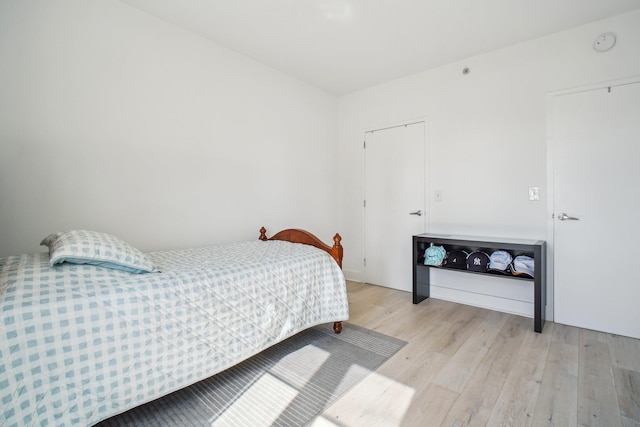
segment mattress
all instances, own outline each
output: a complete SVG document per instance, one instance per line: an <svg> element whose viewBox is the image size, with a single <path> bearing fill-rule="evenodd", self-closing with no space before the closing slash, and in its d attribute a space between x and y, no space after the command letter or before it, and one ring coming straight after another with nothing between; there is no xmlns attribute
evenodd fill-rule
<svg viewBox="0 0 640 427"><path fill-rule="evenodd" d="M135 274L96 266L65 264L50 268L47 254L28 254L0 259L0 426L49 426L90 425L213 375L304 329L318 324L349 319L344 275L331 256L315 247L281 241L254 241L209 247L159 252L147 254L160 269L159 273Z"/></svg>

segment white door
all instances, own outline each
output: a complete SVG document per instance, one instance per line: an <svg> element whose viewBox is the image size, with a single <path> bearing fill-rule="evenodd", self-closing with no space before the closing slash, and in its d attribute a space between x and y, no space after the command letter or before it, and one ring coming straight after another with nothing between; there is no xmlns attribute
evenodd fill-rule
<svg viewBox="0 0 640 427"><path fill-rule="evenodd" d="M412 235L426 232L427 216L425 188L426 140L425 123L419 122L365 133L365 201L364 216L365 230L364 235L365 259L364 274L365 282L407 291L412 290Z"/></svg>
<svg viewBox="0 0 640 427"><path fill-rule="evenodd" d="M639 272L640 212L640 83L636 83L596 89L555 97L553 101L552 120L554 234L554 316L555 322L632 337L640 338L640 276Z"/></svg>

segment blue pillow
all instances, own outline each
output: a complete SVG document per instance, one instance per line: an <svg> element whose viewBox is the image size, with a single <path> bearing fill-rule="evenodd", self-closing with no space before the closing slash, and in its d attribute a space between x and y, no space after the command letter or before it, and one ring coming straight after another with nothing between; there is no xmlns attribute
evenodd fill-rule
<svg viewBox="0 0 640 427"><path fill-rule="evenodd" d="M51 267L64 262L78 264L88 264L135 273L146 273L159 271L149 259L141 252L115 236L99 232L83 230L73 230L48 235L40 244L49 247L50 263Z"/></svg>

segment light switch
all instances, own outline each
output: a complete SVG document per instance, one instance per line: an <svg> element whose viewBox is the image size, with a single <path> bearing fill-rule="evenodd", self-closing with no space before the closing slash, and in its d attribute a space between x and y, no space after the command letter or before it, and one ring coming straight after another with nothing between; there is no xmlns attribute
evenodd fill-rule
<svg viewBox="0 0 640 427"><path fill-rule="evenodd" d="M532 201L536 201L540 200L540 188L538 187L530 187L529 190L529 200Z"/></svg>
<svg viewBox="0 0 640 427"><path fill-rule="evenodd" d="M434 201L438 202L442 201L442 190L435 190L434 193Z"/></svg>

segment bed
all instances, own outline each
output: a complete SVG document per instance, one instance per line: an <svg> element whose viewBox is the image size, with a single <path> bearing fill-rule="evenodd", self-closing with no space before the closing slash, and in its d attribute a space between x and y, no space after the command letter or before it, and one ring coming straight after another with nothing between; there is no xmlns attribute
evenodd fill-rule
<svg viewBox="0 0 640 427"><path fill-rule="evenodd" d="M87 426L207 378L309 327L331 322L338 334L349 314L345 282L341 269L342 253L341 238L336 233L333 246L326 245L310 233L300 230L284 230L269 239L264 228L256 241L144 254L128 246L131 252L120 250L121 239L87 243L75 234L75 244L61 243L63 234L54 234L42 240L50 252L0 258L0 426ZM109 251L113 257L97 257Z"/></svg>

